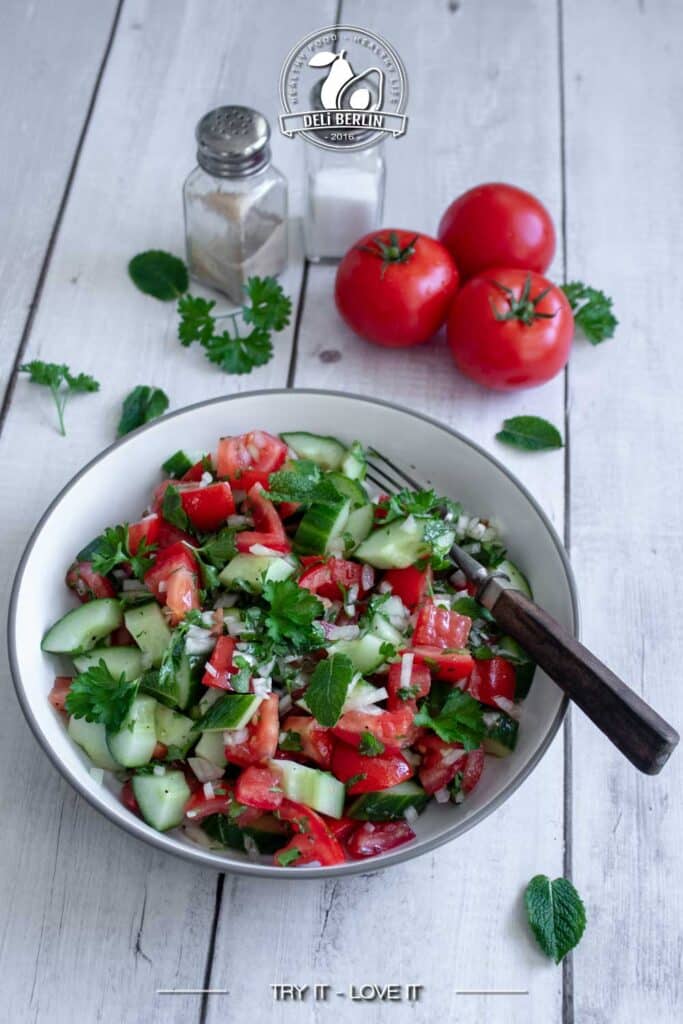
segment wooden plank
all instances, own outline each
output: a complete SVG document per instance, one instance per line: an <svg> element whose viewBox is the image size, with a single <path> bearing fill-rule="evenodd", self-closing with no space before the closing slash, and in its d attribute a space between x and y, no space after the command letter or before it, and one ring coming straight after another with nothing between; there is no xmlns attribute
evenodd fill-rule
<svg viewBox="0 0 683 1024"><path fill-rule="evenodd" d="M678 43L683 31L683 9L673 1L656 5L577 2L564 6L568 236L568 277L592 283L613 295L620 324L616 338L597 349L578 344L571 365L571 547L581 592L586 643L636 687L657 709L680 727L683 705L673 653L680 646L680 579L683 562L680 522L683 487L680 441L683 436L677 324L683 299L683 284L675 271L680 257L680 224L683 214L680 169L683 129L678 110L683 80ZM575 1020L626 1024L639 1019L673 1021L681 1016L681 861L680 753L657 779L641 776L578 714L573 721L573 875L587 903L589 926L574 959Z"/></svg>
<svg viewBox="0 0 683 1024"><path fill-rule="evenodd" d="M127 277L126 264L135 252L154 246L182 252L181 184L194 162L193 126L205 111L228 100L250 102L275 118L277 72L287 46L276 27L281 5L222 2L154 4L136 0L125 6L83 149L27 349L27 356L67 362L76 369L93 373L103 384L100 396L77 398L67 410L68 439L57 436L49 396L22 380L17 384L0 445L0 457L22 495L6 490L2 500L3 537L2 574L9 579L35 519L75 470L113 440L122 398L137 382L164 386L175 406L238 389L284 385L287 376L293 327L278 336L276 358L246 379L223 376L197 351L186 351L176 342L174 309L137 293ZM11 825L3 849L0 897L4 909L0 955L2 976L13 979L5 994L8 1020L64 1020L65 1006L78 1007L79 1019L117 1023L121 1020L193 1020L201 1013L198 996L156 996L156 988L202 987L210 945L217 875L159 855L132 841L93 812L64 785L32 741L13 700L0 724L0 746L7 769L2 773L2 806ZM287 14L287 32L297 38L317 24L321 7L312 1ZM275 138L276 161L292 178L303 154L300 147ZM297 300L300 287L302 264L295 240L284 284ZM269 33L259 36L264 16L270 16ZM260 37L260 59L253 60L253 45ZM10 687L6 665L2 665L3 686Z"/></svg>
<svg viewBox="0 0 683 1024"><path fill-rule="evenodd" d="M6 167L0 179L0 235L4 241L0 253L0 333L4 341L0 349L0 392L4 392L40 276L44 258L57 216L106 46L117 7L117 0L94 4L84 0L75 0L60 9L44 1L27 5L23 0L7 0L0 8L0 130Z"/></svg>
<svg viewBox="0 0 683 1024"><path fill-rule="evenodd" d="M218 927L212 984L229 983L231 1006L248 1006L253 1021L322 1020L329 1011L341 1022L356 1020L358 1006L333 995L334 1005L291 1009L289 1004L271 1002L271 982L332 982L335 991L360 982L414 981L426 985L423 1003L372 1007L372 1021L492 1020L535 1021L559 1020L561 1013L561 973L547 967L526 934L520 902L522 888L535 872L562 873L562 740L558 739L535 774L497 815L450 846L386 873L307 885L305 891L291 884L260 886L244 879L229 880ZM393 3L345 0L340 21L377 30L395 45L407 65L410 86L409 127L405 140L387 143L388 174L387 223L434 232L440 212L456 194L482 180L506 179L528 187L543 197L559 219L561 197L555 12L544 3L466 5L456 14L435 0L400 18ZM477 389L455 375L441 340L417 350L397 353L374 348L353 337L340 322L332 303L334 268L314 265L309 271L295 384L363 392L406 404L453 424L493 451L493 435L504 416L521 411L539 413L561 425L563 414L562 379L532 393L503 397ZM563 512L563 455L532 457L496 449L496 453L530 486L561 531ZM528 988L532 996L455 996L458 988ZM227 1004L219 997L209 999L209 1022L221 1021ZM250 965L247 972L230 969L237 956ZM254 928L255 907L268 928Z"/></svg>

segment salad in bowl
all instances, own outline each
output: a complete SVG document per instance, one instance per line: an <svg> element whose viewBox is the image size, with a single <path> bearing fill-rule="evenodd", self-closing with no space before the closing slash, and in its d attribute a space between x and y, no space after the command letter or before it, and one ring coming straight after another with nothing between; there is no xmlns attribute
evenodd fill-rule
<svg viewBox="0 0 683 1024"><path fill-rule="evenodd" d="M469 516L458 503L429 490L383 494L367 480L364 446L299 430L276 435L257 429L220 439L214 452L176 452L163 463L164 480L151 491L148 509L132 509L130 521L114 524L83 546L66 572L66 583L80 603L51 626L41 640L44 653L69 657L73 672L56 676L49 698L73 740L88 756L94 779L116 778L124 807L160 832L181 828L192 841L213 849L234 848L284 867L337 865L378 855L414 840L414 823L430 802L461 804L478 784L489 758L501 758L515 749L522 702L531 685L534 665L515 641L502 634L448 554L455 540L485 565L503 569L514 586L530 593L526 578L508 559L494 523Z"/></svg>

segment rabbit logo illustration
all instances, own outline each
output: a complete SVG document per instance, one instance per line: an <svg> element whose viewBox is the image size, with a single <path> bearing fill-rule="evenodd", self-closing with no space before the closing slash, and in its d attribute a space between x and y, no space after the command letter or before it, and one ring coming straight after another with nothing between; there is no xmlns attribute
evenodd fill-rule
<svg viewBox="0 0 683 1024"><path fill-rule="evenodd" d="M386 135L398 137L405 132L407 121L404 111L407 97L405 70L399 56L385 40L365 30L347 26L335 26L312 34L295 46L285 61L280 80L280 94L284 112L280 116L280 129L289 139L299 134L315 145L329 149L360 149L372 145Z"/></svg>

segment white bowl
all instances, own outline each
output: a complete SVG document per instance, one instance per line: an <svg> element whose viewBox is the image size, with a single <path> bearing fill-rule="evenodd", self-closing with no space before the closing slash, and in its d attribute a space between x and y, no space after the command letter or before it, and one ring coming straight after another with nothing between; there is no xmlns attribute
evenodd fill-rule
<svg viewBox="0 0 683 1024"><path fill-rule="evenodd" d="M559 537L534 499L503 466L468 439L430 419L375 400L338 393L310 390L276 390L241 394L194 405L155 421L105 450L73 478L44 514L27 546L14 582L9 621L9 652L16 689L26 718L43 748L67 780L97 809L136 837L199 864L252 875L301 878L342 875L387 866L428 851L464 833L501 805L538 763L559 728L567 703L561 692L539 669L524 705L516 751L504 759L488 758L480 784L462 805L437 805L434 800L414 825L417 839L377 858L331 867L278 868L267 858L253 859L237 851L212 851L194 844L179 829L162 835L125 809L118 799L118 785L112 776L102 785L90 776L88 759L69 739L62 720L46 699L59 668L58 659L40 651L39 638L74 602L63 581L66 569L77 551L106 526L134 519L142 511L159 476L161 463L177 448L211 449L219 437L260 427L274 433L301 429L373 444L400 465L411 467L440 493L459 499L471 514L497 518L511 558L528 574L537 601L574 633L577 628L577 604L572 573Z"/></svg>

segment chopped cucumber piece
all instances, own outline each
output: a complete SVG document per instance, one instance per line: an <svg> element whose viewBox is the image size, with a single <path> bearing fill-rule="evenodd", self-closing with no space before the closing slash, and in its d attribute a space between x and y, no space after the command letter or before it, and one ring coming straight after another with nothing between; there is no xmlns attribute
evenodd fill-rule
<svg viewBox="0 0 683 1024"><path fill-rule="evenodd" d="M383 687L379 687L375 686L358 676L350 685L342 710L342 714L352 710L362 710L388 698L387 690Z"/></svg>
<svg viewBox="0 0 683 1024"><path fill-rule="evenodd" d="M224 568L219 575L219 580L226 588L234 590L245 590L249 592L262 592L265 582L284 580L293 574L295 570L291 562L284 558L275 556L246 554L237 554Z"/></svg>
<svg viewBox="0 0 683 1024"><path fill-rule="evenodd" d="M254 694L226 693L209 708L198 724L200 730L204 732L222 732L228 730L237 730L246 726L256 713L264 697Z"/></svg>
<svg viewBox="0 0 683 1024"><path fill-rule="evenodd" d="M351 640L339 640L330 645L329 654L342 653L348 655L355 670L363 674L370 674L375 671L386 661L386 656L382 653L381 649L385 641L368 632L365 636Z"/></svg>
<svg viewBox="0 0 683 1024"><path fill-rule="evenodd" d="M367 468L364 450L360 442L355 441L346 453L341 465L341 472L350 479L361 480L365 478Z"/></svg>
<svg viewBox="0 0 683 1024"><path fill-rule="evenodd" d="M280 821L272 815L268 814L263 815L247 827L241 829L228 815L217 814L207 817L200 825L210 837L222 845L246 852L244 837L250 838L254 841L259 852L263 854L273 854L285 844L289 835L286 823Z"/></svg>
<svg viewBox="0 0 683 1024"><path fill-rule="evenodd" d="M374 512L372 504L367 504L351 511L345 527L343 536L345 541L349 538L351 542L347 548L347 553L356 549L358 545L367 538L372 529L374 518Z"/></svg>
<svg viewBox="0 0 683 1024"><path fill-rule="evenodd" d="M315 810L335 818L340 818L343 814L345 795L345 786L329 773L287 760L271 760L270 767L280 779L281 786L287 798L306 805Z"/></svg>
<svg viewBox="0 0 683 1024"><path fill-rule="evenodd" d="M188 454L184 450L180 449L168 458L162 465L162 470L169 476L176 478L180 478L194 466L202 456Z"/></svg>
<svg viewBox="0 0 683 1024"><path fill-rule="evenodd" d="M123 616L118 601L110 597L91 601L72 610L57 621L46 633L41 644L42 650L47 652L75 654L90 650L98 642L123 624Z"/></svg>
<svg viewBox="0 0 683 1024"><path fill-rule="evenodd" d="M118 679L123 675L126 681L133 681L142 675L143 669L143 661L141 651L136 647L116 646L114 647L97 647L86 653L74 657L74 664L79 673L85 672L89 669L98 665L100 661L104 662L111 675Z"/></svg>
<svg viewBox="0 0 683 1024"><path fill-rule="evenodd" d="M295 536L295 547L303 553L318 554L328 554L335 546L334 542L343 535L347 525L351 509L351 500L341 496L338 502L327 504L313 504L305 513L300 523Z"/></svg>
<svg viewBox="0 0 683 1024"><path fill-rule="evenodd" d="M143 818L147 823L158 831L165 831L179 825L183 819L185 806L192 794L181 770L166 770L163 775L147 774L135 775L132 780L133 792Z"/></svg>
<svg viewBox="0 0 683 1024"><path fill-rule="evenodd" d="M225 756L225 747L222 734L221 732L203 732L201 737L195 748L195 752L196 756L201 757L220 767L227 765L227 760Z"/></svg>
<svg viewBox="0 0 683 1024"><path fill-rule="evenodd" d="M368 496L363 486L358 480L349 478L341 473L333 472L328 475L327 479L334 485L336 489L342 496L350 499L354 508L361 507L370 503Z"/></svg>
<svg viewBox="0 0 683 1024"><path fill-rule="evenodd" d="M485 751L500 758L509 754L515 749L518 733L518 722L503 711L491 711L487 709L483 713L483 719L486 731L483 742Z"/></svg>
<svg viewBox="0 0 683 1024"><path fill-rule="evenodd" d="M380 638L380 640L388 642L397 647L402 645L404 641L403 634L395 627L390 623L386 617L380 613L375 613L372 620L371 627L371 633Z"/></svg>
<svg viewBox="0 0 683 1024"><path fill-rule="evenodd" d="M375 821L386 821L404 818L407 808L413 808L419 813L424 809L428 801L428 796L420 786L410 780L381 791L364 793L357 797L347 811L347 816L355 819Z"/></svg>
<svg viewBox="0 0 683 1024"><path fill-rule="evenodd" d="M413 517L398 519L388 525L375 530L360 545L355 552L355 557L380 569L407 568L430 552L428 546L423 539L424 528L421 521Z"/></svg>
<svg viewBox="0 0 683 1024"><path fill-rule="evenodd" d="M72 716L69 720L67 731L70 736L85 752L96 767L110 771L120 771L121 765L112 757L107 744L105 726L97 722L89 722L84 718L76 718Z"/></svg>
<svg viewBox="0 0 683 1024"><path fill-rule="evenodd" d="M142 695L135 698L127 715L118 731L107 730L106 735L107 744L112 755L118 763L126 767L139 767L149 762L157 742L155 727L155 717L156 701L150 696Z"/></svg>
<svg viewBox="0 0 683 1024"><path fill-rule="evenodd" d="M124 619L126 627L133 637L141 650L146 655L152 665L158 667L161 663L164 653L170 642L172 634L159 606L156 602L152 601L147 603L129 608L124 612Z"/></svg>
<svg viewBox="0 0 683 1024"><path fill-rule="evenodd" d="M173 760L185 757L187 753L199 735L199 731L195 723L188 717L159 703L155 710L155 729L157 740L169 748L166 760Z"/></svg>
<svg viewBox="0 0 683 1024"><path fill-rule="evenodd" d="M283 441L301 458L309 459L325 470L339 470L348 450L338 439L328 436L322 436L305 432L289 432L280 435Z"/></svg>
<svg viewBox="0 0 683 1024"><path fill-rule="evenodd" d="M498 579L502 586L506 586L520 591L531 600L533 596L530 585L526 577L514 563L508 560L505 560L495 566L495 570L505 573L509 580L508 584L504 579Z"/></svg>
<svg viewBox="0 0 683 1024"><path fill-rule="evenodd" d="M94 556L102 551L105 544L104 536L101 534L94 538L79 551L76 557L77 562L87 561L89 562L93 560Z"/></svg>

